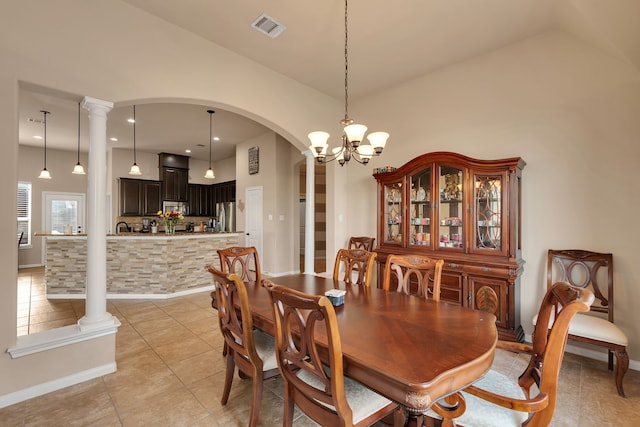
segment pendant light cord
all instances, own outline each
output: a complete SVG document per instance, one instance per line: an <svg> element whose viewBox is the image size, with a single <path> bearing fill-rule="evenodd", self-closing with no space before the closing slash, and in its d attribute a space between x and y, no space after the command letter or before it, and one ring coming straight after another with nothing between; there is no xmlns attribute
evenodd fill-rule
<svg viewBox="0 0 640 427"><path fill-rule="evenodd" d="M44 119L44 169L46 170L47 150L47 114L50 114L50 112L44 110L40 111L43 113Z"/></svg>
<svg viewBox="0 0 640 427"><path fill-rule="evenodd" d="M77 163L80 164L80 126L81 108L81 104L79 101L78 106L78 146L77 159Z"/></svg>
<svg viewBox="0 0 640 427"><path fill-rule="evenodd" d="M136 162L136 107L137 106L133 105L133 133L134 153L134 165L138 164Z"/></svg>
<svg viewBox="0 0 640 427"><path fill-rule="evenodd" d="M209 167L210 171L212 169L211 165L212 157L212 117L215 112L214 110L207 110L210 116L210 125L209 148Z"/></svg>

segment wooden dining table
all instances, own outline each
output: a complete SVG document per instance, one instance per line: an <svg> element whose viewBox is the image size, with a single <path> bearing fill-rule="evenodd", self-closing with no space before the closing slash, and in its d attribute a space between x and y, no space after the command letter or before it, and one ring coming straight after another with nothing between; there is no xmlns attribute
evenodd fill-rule
<svg viewBox="0 0 640 427"><path fill-rule="evenodd" d="M274 283L310 294L319 295L330 289L345 289L344 304L335 308L341 339L345 374L403 406L409 415L418 415L430 408L433 403L464 388L485 374L492 364L498 335L493 314L450 304L359 285L352 285L317 275L293 274L269 279ZM250 283L247 288L254 326L274 336L274 315L267 289L259 283ZM326 345L326 334L320 327L317 332L318 342Z"/></svg>

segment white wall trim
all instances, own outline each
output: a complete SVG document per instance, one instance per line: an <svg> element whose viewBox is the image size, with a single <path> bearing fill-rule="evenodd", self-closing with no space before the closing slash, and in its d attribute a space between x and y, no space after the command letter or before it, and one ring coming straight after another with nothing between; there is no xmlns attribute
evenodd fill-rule
<svg viewBox="0 0 640 427"><path fill-rule="evenodd" d="M67 387L83 382L115 372L117 368L116 362L112 362L104 365L80 372L71 375L47 382L1 396L0 397L0 408L2 408Z"/></svg>
<svg viewBox="0 0 640 427"><path fill-rule="evenodd" d="M565 350L569 353L608 363L608 353L606 350L602 351L571 345L569 340L566 346ZM640 371L640 361L634 360L629 360L629 368L633 370ZM528 344L532 342L532 336L525 334L525 340ZM614 358L614 366L615 364L615 356Z"/></svg>
<svg viewBox="0 0 640 427"><path fill-rule="evenodd" d="M121 324L117 318L113 317L108 323L88 330L82 330L78 324L58 328L28 335L18 336L16 340L16 346L6 349L13 359L40 352L89 340L116 333L118 328Z"/></svg>
<svg viewBox="0 0 640 427"><path fill-rule="evenodd" d="M214 290L213 284L201 287L167 294L147 294L139 293L121 294L107 293L107 299L113 299L111 300L120 299L152 299L156 300L161 299L169 299L194 294L199 293L210 292ZM47 294L47 299L86 299L86 294Z"/></svg>

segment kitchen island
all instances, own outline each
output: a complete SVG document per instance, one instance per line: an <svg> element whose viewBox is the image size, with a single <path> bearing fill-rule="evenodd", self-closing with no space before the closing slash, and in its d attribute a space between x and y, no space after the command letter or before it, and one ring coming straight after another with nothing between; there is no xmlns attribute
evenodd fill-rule
<svg viewBox="0 0 640 427"><path fill-rule="evenodd" d="M211 275L204 269L206 264L220 265L217 250L226 247L244 245L244 232L229 232L227 233L179 233L174 235L142 233L123 233L107 236L107 298L164 298L212 289ZM86 235L79 234L73 235L37 233L46 238L46 259L45 276L47 292L47 298L83 298L86 291Z"/></svg>

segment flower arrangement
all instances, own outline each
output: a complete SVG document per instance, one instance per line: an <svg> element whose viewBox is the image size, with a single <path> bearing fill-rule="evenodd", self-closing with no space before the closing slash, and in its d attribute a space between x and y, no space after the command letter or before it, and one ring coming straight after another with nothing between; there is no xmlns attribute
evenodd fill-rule
<svg viewBox="0 0 640 427"><path fill-rule="evenodd" d="M175 226L178 222L180 220L184 219L183 214L177 211L163 211L161 210L157 212L158 216L164 220L165 228L165 233L170 234L175 234Z"/></svg>

